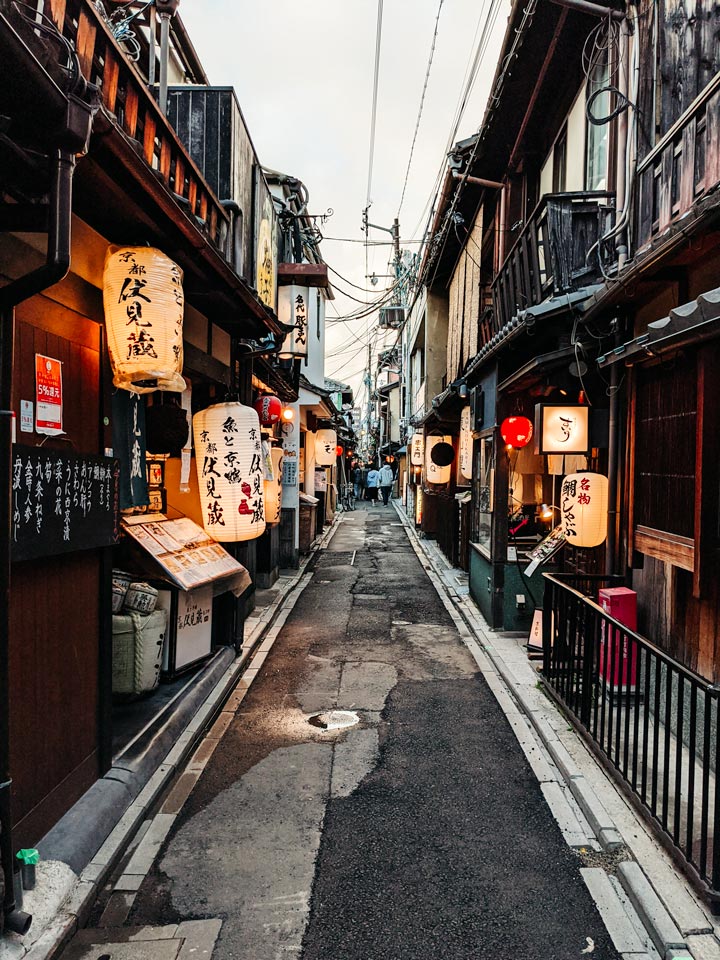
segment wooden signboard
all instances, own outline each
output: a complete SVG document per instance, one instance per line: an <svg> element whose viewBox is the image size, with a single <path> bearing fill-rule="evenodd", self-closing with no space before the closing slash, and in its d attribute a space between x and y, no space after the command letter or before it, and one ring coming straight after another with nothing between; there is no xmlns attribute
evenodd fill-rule
<svg viewBox="0 0 720 960"><path fill-rule="evenodd" d="M12 560L20 561L113 545L119 539L119 465L117 459L81 454L65 450L51 450L14 444L12 452Z"/></svg>

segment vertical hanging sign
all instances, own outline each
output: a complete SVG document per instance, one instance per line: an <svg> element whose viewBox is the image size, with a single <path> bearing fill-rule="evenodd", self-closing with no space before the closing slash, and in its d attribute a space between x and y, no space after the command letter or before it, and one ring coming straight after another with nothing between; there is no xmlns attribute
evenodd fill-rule
<svg viewBox="0 0 720 960"><path fill-rule="evenodd" d="M49 435L58 435L64 433L63 426L62 367L61 361L38 354L35 354L36 402L36 421L35 428L38 433Z"/></svg>

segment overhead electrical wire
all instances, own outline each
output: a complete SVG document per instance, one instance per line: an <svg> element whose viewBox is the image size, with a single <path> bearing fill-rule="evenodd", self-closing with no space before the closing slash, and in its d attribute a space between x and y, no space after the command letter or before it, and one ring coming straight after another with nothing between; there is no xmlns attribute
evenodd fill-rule
<svg viewBox="0 0 720 960"><path fill-rule="evenodd" d="M383 8L383 0L378 0L378 7L374 69L373 90L371 116L367 190L366 207L370 207L372 184L376 126L380 59L382 32Z"/></svg>
<svg viewBox="0 0 720 960"><path fill-rule="evenodd" d="M420 124L434 55L438 32L440 15L443 7L444 0L439 0L431 46L424 80L416 122L411 145L397 216L399 218L403 205L416 142Z"/></svg>

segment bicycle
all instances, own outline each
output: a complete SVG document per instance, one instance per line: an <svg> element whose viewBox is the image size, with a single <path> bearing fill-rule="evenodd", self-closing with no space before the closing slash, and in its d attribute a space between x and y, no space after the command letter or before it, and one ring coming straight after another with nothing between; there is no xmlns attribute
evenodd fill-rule
<svg viewBox="0 0 720 960"><path fill-rule="evenodd" d="M340 508L344 512L354 511L355 507L355 501L353 483L347 483L343 485L339 501Z"/></svg>

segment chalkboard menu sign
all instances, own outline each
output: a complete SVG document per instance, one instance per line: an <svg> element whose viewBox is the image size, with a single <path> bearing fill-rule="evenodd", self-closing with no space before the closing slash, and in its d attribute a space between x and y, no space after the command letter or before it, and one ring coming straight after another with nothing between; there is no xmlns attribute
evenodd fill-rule
<svg viewBox="0 0 720 960"><path fill-rule="evenodd" d="M14 444L12 456L12 560L20 561L116 544L119 537L119 461L109 458Z"/></svg>

